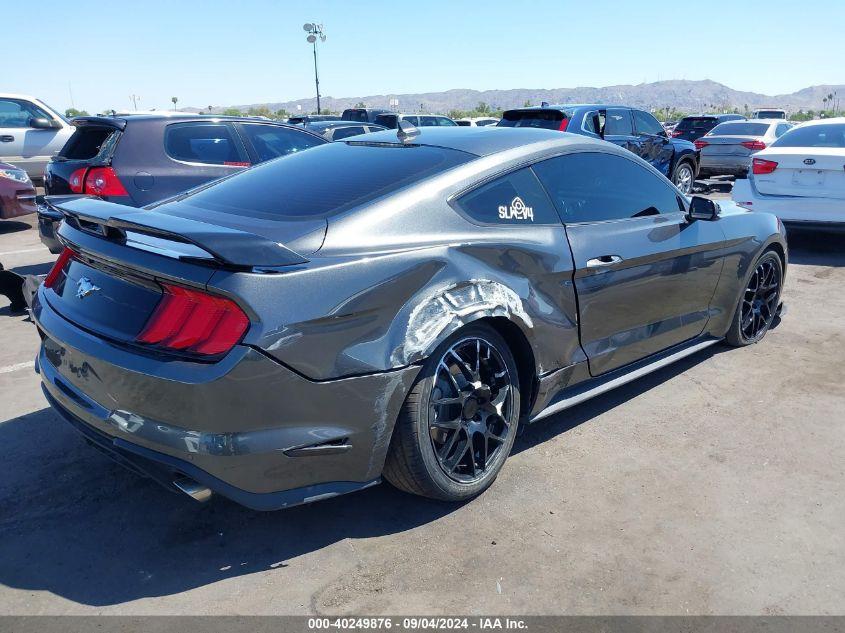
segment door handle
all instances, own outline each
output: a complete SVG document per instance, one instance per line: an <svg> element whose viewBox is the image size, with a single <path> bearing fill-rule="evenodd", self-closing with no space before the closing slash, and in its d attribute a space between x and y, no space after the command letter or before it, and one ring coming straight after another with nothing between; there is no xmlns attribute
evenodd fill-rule
<svg viewBox="0 0 845 633"><path fill-rule="evenodd" d="M594 268L603 267L619 263L623 261L623 258L617 255L605 255L600 257L589 259L586 263L587 268Z"/></svg>
<svg viewBox="0 0 845 633"><path fill-rule="evenodd" d="M14 136L10 135L3 135L1 136L0 137L0 142L13 142L14 140Z"/></svg>

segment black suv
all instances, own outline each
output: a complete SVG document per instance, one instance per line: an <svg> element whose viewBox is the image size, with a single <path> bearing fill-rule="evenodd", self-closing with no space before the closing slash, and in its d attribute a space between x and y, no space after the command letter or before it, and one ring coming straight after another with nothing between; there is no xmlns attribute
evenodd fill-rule
<svg viewBox="0 0 845 633"><path fill-rule="evenodd" d="M719 124L727 121L738 120L745 120L746 117L736 114L703 114L705 115L688 116L681 119L672 132L673 138L678 138L692 142L702 137Z"/></svg>
<svg viewBox="0 0 845 633"><path fill-rule="evenodd" d="M71 122L77 128L63 148L46 166L45 177L45 194L88 194L128 206L141 207L258 163L327 143L326 139L301 127L250 118L163 114L120 117L78 117ZM55 225L62 215L41 205L38 213L41 239L55 254L62 248L55 237Z"/></svg>
<svg viewBox="0 0 845 633"><path fill-rule="evenodd" d="M390 113L390 110L369 108L348 108L343 111L341 116L342 120L367 123L372 123L376 122L376 117L381 114Z"/></svg>

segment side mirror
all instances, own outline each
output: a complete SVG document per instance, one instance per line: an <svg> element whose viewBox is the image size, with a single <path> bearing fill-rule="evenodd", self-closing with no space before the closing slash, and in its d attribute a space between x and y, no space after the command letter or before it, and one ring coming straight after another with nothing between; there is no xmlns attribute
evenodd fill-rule
<svg viewBox="0 0 845 633"><path fill-rule="evenodd" d="M37 129L53 129L53 124L48 118L42 117L32 117L29 122L29 127Z"/></svg>
<svg viewBox="0 0 845 633"><path fill-rule="evenodd" d="M701 220L710 221L717 220L719 216L719 206L715 201L699 196L692 196L687 218L691 221L694 220Z"/></svg>

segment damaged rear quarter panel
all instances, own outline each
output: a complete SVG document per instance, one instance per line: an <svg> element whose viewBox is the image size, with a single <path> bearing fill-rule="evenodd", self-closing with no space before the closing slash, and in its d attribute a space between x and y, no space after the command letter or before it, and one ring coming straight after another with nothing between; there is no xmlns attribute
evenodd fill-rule
<svg viewBox="0 0 845 633"><path fill-rule="evenodd" d="M578 341L576 300L572 280L572 257L562 224L475 225L448 205L449 196L480 177L469 166L430 181L345 216L330 219L324 246L307 264L276 275L217 272L208 286L246 301L258 318L244 340L310 379L321 380L384 371L422 362L443 339L465 324L486 317L504 317L518 326L532 347L538 375L584 360Z"/></svg>

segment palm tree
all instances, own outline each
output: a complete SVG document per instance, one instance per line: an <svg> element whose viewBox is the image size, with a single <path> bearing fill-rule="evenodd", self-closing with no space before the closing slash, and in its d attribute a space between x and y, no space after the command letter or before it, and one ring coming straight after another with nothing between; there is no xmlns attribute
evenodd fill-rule
<svg viewBox="0 0 845 633"><path fill-rule="evenodd" d="M828 97L826 96L824 96L822 100L823 102L823 111L827 109L826 106L828 101Z"/></svg>
<svg viewBox="0 0 845 633"><path fill-rule="evenodd" d="M174 97L170 97L174 107L174 111L176 109L176 105L178 101L178 97Z"/></svg>

